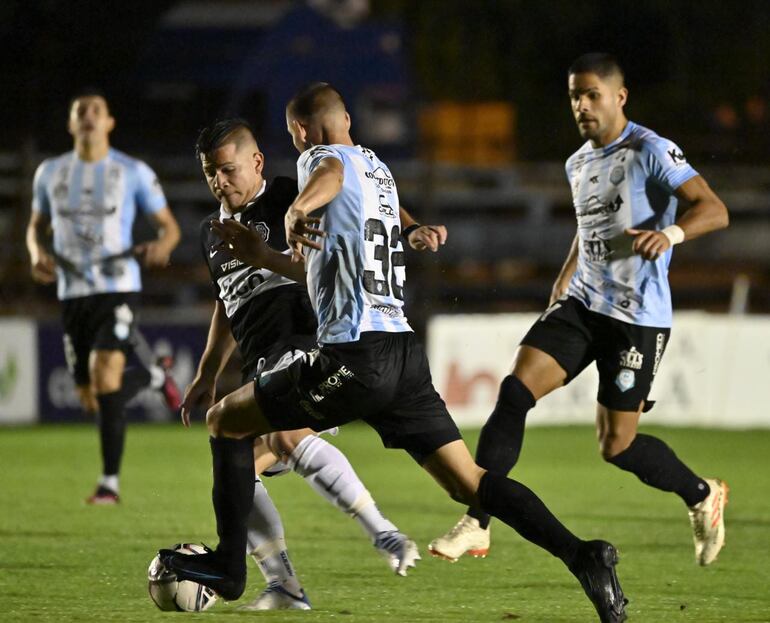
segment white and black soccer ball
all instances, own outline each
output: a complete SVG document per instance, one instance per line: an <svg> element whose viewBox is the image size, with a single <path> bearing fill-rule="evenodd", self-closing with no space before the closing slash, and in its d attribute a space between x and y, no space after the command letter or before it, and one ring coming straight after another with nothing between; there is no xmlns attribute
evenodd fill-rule
<svg viewBox="0 0 770 623"><path fill-rule="evenodd" d="M175 573L165 568L158 555L150 563L148 571L148 589L151 598L161 611L182 611L193 612L204 611L214 605L218 596L213 590L198 583L188 580L178 581ZM201 554L207 551L206 547L196 544L183 543L175 545L172 549L183 554Z"/></svg>

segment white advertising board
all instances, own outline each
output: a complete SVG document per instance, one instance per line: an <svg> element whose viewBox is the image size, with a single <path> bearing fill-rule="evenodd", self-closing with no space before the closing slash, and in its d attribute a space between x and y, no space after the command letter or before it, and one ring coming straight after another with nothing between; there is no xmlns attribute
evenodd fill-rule
<svg viewBox="0 0 770 623"><path fill-rule="evenodd" d="M770 317L712 315L698 312L675 313L673 331L650 395L657 405L643 416L643 422L672 425L735 428L770 428ZM500 381L508 373L516 347L529 328L538 318L538 314L506 314L502 315L454 315L433 317L428 326L428 351L435 387L446 401L450 412L460 425L480 426L493 410ZM528 417L528 424L590 424L594 421L598 376L593 364L567 386L542 399Z"/></svg>
<svg viewBox="0 0 770 623"><path fill-rule="evenodd" d="M36 421L38 416L38 361L37 328L36 323L20 319L0 320L0 424L30 423Z"/></svg>

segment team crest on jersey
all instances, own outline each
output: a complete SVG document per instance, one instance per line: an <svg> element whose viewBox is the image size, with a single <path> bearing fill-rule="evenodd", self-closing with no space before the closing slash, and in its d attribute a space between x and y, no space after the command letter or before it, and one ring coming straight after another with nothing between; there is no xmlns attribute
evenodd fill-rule
<svg viewBox="0 0 770 623"><path fill-rule="evenodd" d="M268 225L264 222L259 222L255 223L253 222L249 225L255 230L262 236L263 240L267 241L269 236L270 231Z"/></svg>
<svg viewBox="0 0 770 623"><path fill-rule="evenodd" d="M637 370L642 369L644 356L633 345L630 350L624 350L620 352L620 367Z"/></svg>
<svg viewBox="0 0 770 623"><path fill-rule="evenodd" d="M614 185L619 185L625 178L625 171L624 167L619 165L614 168L611 172L610 177L610 182Z"/></svg>
<svg viewBox="0 0 770 623"><path fill-rule="evenodd" d="M622 393L627 391L635 386L635 371L628 369L622 369L618 374L615 380L615 383Z"/></svg>

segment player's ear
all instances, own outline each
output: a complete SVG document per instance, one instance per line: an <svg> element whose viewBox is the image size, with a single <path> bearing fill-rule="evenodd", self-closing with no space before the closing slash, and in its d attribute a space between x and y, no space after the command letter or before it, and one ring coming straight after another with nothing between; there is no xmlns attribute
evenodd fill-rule
<svg viewBox="0 0 770 623"><path fill-rule="evenodd" d="M116 120L115 119L112 115L108 115L107 124L107 134L111 133L114 129L116 124Z"/></svg>
<svg viewBox="0 0 770 623"><path fill-rule="evenodd" d="M264 157L263 153L257 150L253 155L253 159L256 172L261 176L264 166Z"/></svg>
<svg viewBox="0 0 770 623"><path fill-rule="evenodd" d="M628 95L628 91L626 87L620 87L617 94L619 107L624 107L627 101Z"/></svg>
<svg viewBox="0 0 770 623"><path fill-rule="evenodd" d="M349 131L351 126L351 119L349 114L346 110L345 115L345 120L346 130Z"/></svg>

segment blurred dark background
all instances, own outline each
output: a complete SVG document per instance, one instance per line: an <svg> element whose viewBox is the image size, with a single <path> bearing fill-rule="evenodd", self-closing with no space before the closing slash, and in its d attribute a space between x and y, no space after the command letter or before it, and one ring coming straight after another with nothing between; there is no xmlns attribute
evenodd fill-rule
<svg viewBox="0 0 770 623"><path fill-rule="evenodd" d="M402 201L422 222L444 222L449 228L449 244L437 255L409 255L409 312L419 329L437 312L534 310L542 308L576 228L562 162L581 145L566 98L566 68L579 55L590 50L615 52L625 67L629 91L628 117L677 142L731 209L731 229L677 248L672 268L675 307L770 313L770 2L585 0L581 2L383 0L245 1L5 1L0 4L0 72L4 121L0 141L0 313L52 317L58 314L54 291L31 283L23 240L35 167L46 157L72 149L65 127L69 97L82 86L99 86L106 92L117 123L112 145L148 162L157 172L185 235L169 269L145 275L145 314L206 319L212 302L197 247L197 223L215 207L203 182L192 149L199 128L217 117L236 113L252 120L267 158L267 175L294 174L295 155L285 130L283 105L299 85L319 79L334 83L345 96L353 117L354 139L376 150L395 172Z"/></svg>

